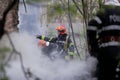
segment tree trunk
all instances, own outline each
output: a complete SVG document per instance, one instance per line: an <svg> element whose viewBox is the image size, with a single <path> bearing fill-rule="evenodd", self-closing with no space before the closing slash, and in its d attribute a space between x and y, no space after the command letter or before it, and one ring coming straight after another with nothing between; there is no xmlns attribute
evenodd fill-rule
<svg viewBox="0 0 120 80"><path fill-rule="evenodd" d="M17 30L17 26L19 21L18 20L18 6L19 0L0 0L0 40L2 37L6 32L9 33Z"/></svg>

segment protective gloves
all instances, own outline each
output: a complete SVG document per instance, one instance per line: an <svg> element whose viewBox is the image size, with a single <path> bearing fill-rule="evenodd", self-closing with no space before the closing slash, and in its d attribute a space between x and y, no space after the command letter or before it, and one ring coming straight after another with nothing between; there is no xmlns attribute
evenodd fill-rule
<svg viewBox="0 0 120 80"><path fill-rule="evenodd" d="M38 45L40 45L44 47L47 46L49 46L49 42L48 42L44 40L39 40Z"/></svg>

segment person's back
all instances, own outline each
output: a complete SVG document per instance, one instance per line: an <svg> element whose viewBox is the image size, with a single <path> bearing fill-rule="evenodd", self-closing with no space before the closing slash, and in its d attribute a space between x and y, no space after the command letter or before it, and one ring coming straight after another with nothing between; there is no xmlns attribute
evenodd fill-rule
<svg viewBox="0 0 120 80"><path fill-rule="evenodd" d="M116 51L116 53L113 52L113 54L112 51L112 50L115 46L115 48L119 46L120 46L120 8L119 6L105 5L102 13L101 11L97 16L99 16L100 20L101 20L101 24L99 24L98 28L97 26L97 31L98 39L97 37L98 42L96 43L100 43L98 45L99 48L106 48L106 49L111 47L113 48L109 50L109 52L105 52L107 53L102 55L107 55L106 58L109 57L107 58L111 57L115 57L118 56ZM111 52L112 54L110 54L108 53Z"/></svg>
<svg viewBox="0 0 120 80"><path fill-rule="evenodd" d="M98 12L95 18L90 21L87 29L88 42L91 48L90 51L91 55L96 55L94 56L98 58L99 65L98 63L98 80L120 80L120 74L117 73L120 73L116 71L118 65L119 67L120 65L119 66L120 56L120 7L119 7L120 5L117 0L110 0L109 2L105 3L105 4L102 9ZM115 2L115 6L114 4Z"/></svg>

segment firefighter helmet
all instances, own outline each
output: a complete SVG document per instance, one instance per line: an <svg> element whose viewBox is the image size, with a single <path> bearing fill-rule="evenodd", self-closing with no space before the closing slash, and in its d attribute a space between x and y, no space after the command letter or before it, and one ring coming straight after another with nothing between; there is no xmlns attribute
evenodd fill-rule
<svg viewBox="0 0 120 80"><path fill-rule="evenodd" d="M56 29L60 34L66 34L66 30L65 26L61 25L59 26L57 26Z"/></svg>

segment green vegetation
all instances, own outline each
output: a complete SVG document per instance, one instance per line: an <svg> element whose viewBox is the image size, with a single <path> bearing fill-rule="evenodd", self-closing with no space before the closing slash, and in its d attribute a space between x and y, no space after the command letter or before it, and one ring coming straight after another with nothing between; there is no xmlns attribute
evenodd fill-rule
<svg viewBox="0 0 120 80"><path fill-rule="evenodd" d="M26 2L45 2L50 1L52 0L26 0Z"/></svg>
<svg viewBox="0 0 120 80"><path fill-rule="evenodd" d="M8 77L5 77L0 80L9 80Z"/></svg>
<svg viewBox="0 0 120 80"><path fill-rule="evenodd" d="M65 4L65 5L61 3L54 3L50 4L47 8L47 18L48 22L54 21L53 22L57 19L58 20L62 19L63 21L67 20L68 14L68 5ZM80 17L80 16L75 6L76 5L71 4L69 7L69 11L71 14L73 21L76 21L77 18ZM63 20L63 18L64 18L64 19Z"/></svg>
<svg viewBox="0 0 120 80"><path fill-rule="evenodd" d="M47 18L48 22L55 22L57 20L61 20L66 21L68 17L68 6L67 5L63 5L60 3L54 3L50 4L47 8ZM80 17L80 16L75 6L76 5L71 4L69 8L69 11L72 15L73 22L75 22L78 17Z"/></svg>
<svg viewBox="0 0 120 80"><path fill-rule="evenodd" d="M5 53L11 50L9 49L11 48L6 47L2 47L4 48L0 48L0 55L1 53Z"/></svg>
<svg viewBox="0 0 120 80"><path fill-rule="evenodd" d="M0 73L3 74L2 78L0 78L0 80L9 80L7 76L6 75L5 66L3 62L6 57L5 57L7 52L10 52L11 51L10 48L6 47L2 47L1 49L0 47Z"/></svg>
<svg viewBox="0 0 120 80"><path fill-rule="evenodd" d="M6 53L11 51L10 48L6 47L2 47L4 48L0 48L0 65L3 60L4 62L4 59L6 55Z"/></svg>

